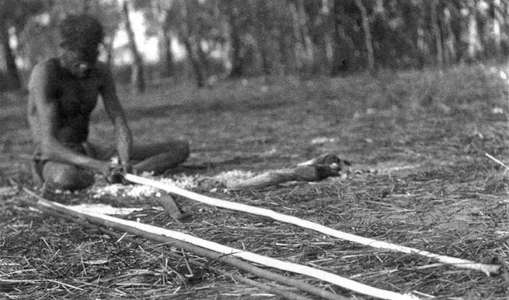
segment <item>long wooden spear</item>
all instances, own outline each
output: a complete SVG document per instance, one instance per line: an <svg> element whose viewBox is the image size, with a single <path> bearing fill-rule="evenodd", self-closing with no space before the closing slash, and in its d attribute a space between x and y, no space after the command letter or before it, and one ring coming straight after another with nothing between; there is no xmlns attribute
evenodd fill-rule
<svg viewBox="0 0 509 300"><path fill-rule="evenodd" d="M468 260L436 254L431 252L364 237L340 231L309 221L292 216L276 212L272 210L223 200L206 196L180 188L174 185L160 182L132 174L125 174L124 178L131 182L150 186L206 204L232 210L240 211L248 213L268 217L283 222L309 229L341 239L377 248L382 249L410 254L414 254L434 259L440 262L462 268L482 271L488 275L498 273L500 269L500 265L483 264Z"/></svg>
<svg viewBox="0 0 509 300"><path fill-rule="evenodd" d="M273 268L312 277L341 287L362 294L381 299L408 300L415 300L420 298L411 294L402 294L369 286L329 272L307 266L281 260L234 248L199 238L180 232L166 229L147 224L132 221L101 214L83 211L77 208L66 206L59 203L50 201L39 196L27 189L23 189L28 193L38 199L38 206L64 214L74 216L79 219L84 219L92 223L99 224L145 237L161 241L170 242L176 240L214 251L226 256L232 256Z"/></svg>

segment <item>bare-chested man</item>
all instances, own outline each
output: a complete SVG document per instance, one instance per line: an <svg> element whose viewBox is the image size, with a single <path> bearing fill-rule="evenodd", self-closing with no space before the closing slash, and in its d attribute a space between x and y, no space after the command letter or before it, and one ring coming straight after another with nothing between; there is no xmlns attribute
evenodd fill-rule
<svg viewBox="0 0 509 300"><path fill-rule="evenodd" d="M32 71L29 84L28 118L36 147L33 168L35 178L40 183L45 182L61 189L75 190L85 188L94 183L94 173L98 172L108 177L114 172L132 170L162 172L177 165L186 160L189 154L189 147L186 141L172 140L154 145L132 146L132 136L117 96L113 79L110 70L104 63L97 61L99 52L98 48L103 38L103 28L95 18L84 15L68 16L60 25L61 45L62 50L60 55L37 64ZM98 96L101 96L105 109L115 128L116 146L109 150L87 142L90 122L90 115L97 103ZM111 162L112 155L118 155L119 164Z"/></svg>

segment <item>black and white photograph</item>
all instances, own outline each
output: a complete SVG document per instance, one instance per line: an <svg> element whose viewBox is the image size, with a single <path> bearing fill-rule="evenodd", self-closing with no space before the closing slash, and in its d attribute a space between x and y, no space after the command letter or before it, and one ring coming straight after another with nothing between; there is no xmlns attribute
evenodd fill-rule
<svg viewBox="0 0 509 300"><path fill-rule="evenodd" d="M0 0L0 299L37 299L314 300L377 299L400 300L509 300L509 0Z"/></svg>

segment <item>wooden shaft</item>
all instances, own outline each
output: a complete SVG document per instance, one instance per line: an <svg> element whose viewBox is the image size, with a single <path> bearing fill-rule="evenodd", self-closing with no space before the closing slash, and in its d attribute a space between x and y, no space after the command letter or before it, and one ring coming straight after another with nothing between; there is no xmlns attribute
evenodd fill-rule
<svg viewBox="0 0 509 300"><path fill-rule="evenodd" d="M410 294L402 294L369 286L337 275L332 273L303 265L287 262L246 251L237 249L202 239L186 234L150 225L122 219L110 216L87 212L83 212L78 209L47 200L26 189L25 191L38 199L37 205L58 211L62 213L72 215L78 218L83 218L92 223L114 228L159 241L164 242L171 242L177 245L176 240L196 246L195 250L198 251L201 247L216 252L216 258L222 262L222 258L231 257L235 257L274 268L313 277L359 293L382 299L413 300L420 298Z"/></svg>
<svg viewBox="0 0 509 300"><path fill-rule="evenodd" d="M131 174L125 174L125 179L135 183L147 185L203 203L210 205L267 217L279 221L295 225L300 227L309 229L341 239L377 248L410 254L418 255L434 259L440 262L462 268L481 271L489 275L498 273L500 269L500 265L487 264L483 264L464 259L437 254L427 251L386 242L360 236L333 229L314 222L309 221L292 216L279 213L269 209L247 205L245 204L232 202L206 196L171 185Z"/></svg>

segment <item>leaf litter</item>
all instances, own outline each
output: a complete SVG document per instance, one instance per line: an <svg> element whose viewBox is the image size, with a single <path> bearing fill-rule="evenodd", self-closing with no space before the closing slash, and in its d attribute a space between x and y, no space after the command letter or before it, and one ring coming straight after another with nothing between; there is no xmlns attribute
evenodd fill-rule
<svg viewBox="0 0 509 300"><path fill-rule="evenodd" d="M496 115L509 111L505 94L506 84L495 74L476 66L452 69L440 74L431 71L402 73L391 79L371 79L363 76L319 81L297 86L282 79L265 91L228 86L194 94L197 102L152 123L192 138L197 153L188 164L203 164L214 160L214 165L198 171L185 171L180 175L162 179L192 190L199 176L211 177L232 170L255 174L264 170L284 167L332 151L353 162L354 172L346 179L335 178L313 184L301 183L251 191L236 191L228 193L200 191L223 199L264 207L326 225L336 229L450 256L504 265L502 275L488 277L481 273L438 264L431 260L413 255L404 255L358 245L259 217L215 208L176 198L183 209L192 213L192 221L178 224L151 202L157 191L130 191L124 196L120 187L95 198L93 190L72 194L53 194L54 199L67 204L107 204L113 207L135 207L141 209L127 214L125 218L178 230L233 247L321 268L378 287L400 292L413 292L424 298L430 295L446 298L484 299L506 299L509 294L509 277L506 266L509 260L509 181L504 169L483 156L486 151L507 164L509 155L507 144L509 128L505 118L493 117L493 108L497 108ZM181 299L278 298L230 279L219 271L238 272L232 268L164 244L160 244L121 233L86 227L30 209L22 203L24 195L1 189L7 193L0 197L0 297L20 299L49 298L177 298ZM28 183L27 168L17 162L14 171L3 166L0 172ZM287 274L345 296L353 296L346 291L302 276ZM222 110L196 110L193 106L205 103L220 103ZM14 151L29 153L30 146L14 139L12 145ZM150 134L141 119L132 123L133 132ZM239 112L235 105L251 105L256 100L256 109ZM224 100L225 89L242 96ZM274 99L291 104L278 107L269 105ZM234 142L246 136L254 136L241 145ZM147 94L148 106L156 97ZM310 143L313 139L322 138L319 143Z"/></svg>

